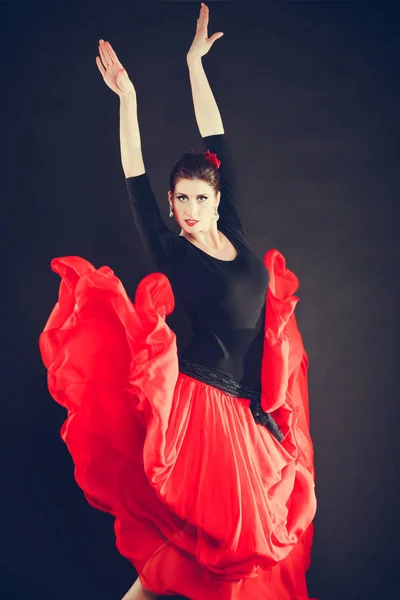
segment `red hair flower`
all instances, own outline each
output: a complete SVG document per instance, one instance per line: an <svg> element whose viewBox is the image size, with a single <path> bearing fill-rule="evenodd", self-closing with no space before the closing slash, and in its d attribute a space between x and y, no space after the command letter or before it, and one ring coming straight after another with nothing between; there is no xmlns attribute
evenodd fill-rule
<svg viewBox="0 0 400 600"><path fill-rule="evenodd" d="M205 158L211 162L215 167L219 169L221 162L217 157L218 156L214 153L211 153L208 149L204 154Z"/></svg>

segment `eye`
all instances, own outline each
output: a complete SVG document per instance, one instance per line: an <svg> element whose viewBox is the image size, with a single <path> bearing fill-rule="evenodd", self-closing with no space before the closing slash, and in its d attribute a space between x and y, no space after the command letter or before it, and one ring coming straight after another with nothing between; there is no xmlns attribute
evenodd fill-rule
<svg viewBox="0 0 400 600"><path fill-rule="evenodd" d="M185 200L188 199L184 196L181 196L179 195L176 197L180 200ZM201 200L202 202L206 200L207 200L208 197L206 196L200 196L198 200L203 199L205 200Z"/></svg>

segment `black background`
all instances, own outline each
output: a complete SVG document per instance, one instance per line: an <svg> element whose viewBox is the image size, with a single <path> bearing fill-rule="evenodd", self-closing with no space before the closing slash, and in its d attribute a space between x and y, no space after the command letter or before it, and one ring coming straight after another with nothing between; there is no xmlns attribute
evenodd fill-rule
<svg viewBox="0 0 400 600"><path fill-rule="evenodd" d="M241 201L245 224L260 258L271 247L278 248L300 280L296 314L310 362L309 383L312 434L315 446L318 508L311 568L307 575L310 595L323 600L366 600L400 597L398 537L398 375L399 179L399 39L400 7L398 3L316 2L245 3L210 1L209 35L220 30L226 35L215 43L203 63L229 135L243 193ZM99 38L110 41L136 87L144 161L166 222L168 218L168 176L176 159L191 147L204 149L196 124L185 57L193 38L200 2L22 2L0 1L1 71L0 120L3 144L1 206L3 298L6 302L2 314L2 393L3 485L1 598L43 600L119 600L137 577L133 566L115 550L112 516L91 508L73 479L73 464L59 433L66 412L50 398L37 340L58 297L59 277L49 269L52 257L79 254L97 266L110 265L132 298L139 279L155 268L145 255L130 212L120 158L118 97L105 85L95 63ZM189 338L188 321L179 304L168 321L184 345Z"/></svg>

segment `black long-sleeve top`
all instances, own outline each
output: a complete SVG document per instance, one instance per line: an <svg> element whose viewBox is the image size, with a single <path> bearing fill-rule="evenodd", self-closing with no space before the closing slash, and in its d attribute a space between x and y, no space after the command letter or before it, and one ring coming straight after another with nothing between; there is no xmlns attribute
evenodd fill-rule
<svg viewBox="0 0 400 600"><path fill-rule="evenodd" d="M175 295L181 299L192 324L194 336L182 354L183 358L215 369L254 390L260 390L261 365L264 335L265 304L266 292L269 282L269 274L264 264L252 251L239 215L238 203L239 195L236 175L226 134L218 134L203 137L206 149L216 153L220 161L221 197L218 210L220 216L217 222L218 229L231 241L237 251L237 257L231 261L222 260L209 255L185 238L171 231L164 223L147 173L125 179L135 222L145 248L152 257L159 271L167 274Z"/></svg>

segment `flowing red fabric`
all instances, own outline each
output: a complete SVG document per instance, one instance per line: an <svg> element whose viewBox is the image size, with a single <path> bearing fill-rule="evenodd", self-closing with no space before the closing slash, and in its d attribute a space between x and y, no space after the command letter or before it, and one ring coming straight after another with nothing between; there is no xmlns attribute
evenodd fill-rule
<svg viewBox="0 0 400 600"><path fill-rule="evenodd" d="M69 412L60 433L75 463L74 476L90 505L113 515L117 550L133 564L144 587L158 594L181 594L192 600L308 600L305 573L309 566L316 506L313 447L310 435L307 378L308 360L294 316L298 278L288 269L283 255L273 248L265 254L264 263L270 274L262 365L262 408L271 413L286 438L280 443L267 428L255 422L246 399L231 396L209 385L179 372L176 336L165 321L176 303L168 277L154 271L139 282L133 303L119 280L107 265L97 269L82 257L72 256L52 259L51 267L61 278L58 300L39 338L40 353L47 370L50 395Z"/></svg>

